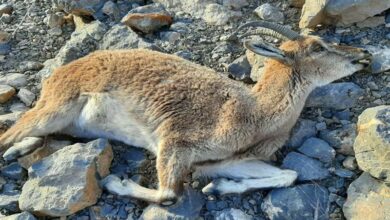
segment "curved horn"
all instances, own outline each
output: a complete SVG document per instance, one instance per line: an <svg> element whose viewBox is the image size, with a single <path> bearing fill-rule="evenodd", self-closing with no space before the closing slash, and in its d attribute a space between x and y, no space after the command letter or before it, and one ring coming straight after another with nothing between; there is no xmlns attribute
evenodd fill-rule
<svg viewBox="0 0 390 220"><path fill-rule="evenodd" d="M243 25L238 28L229 38L231 40L236 40L237 38L237 33L244 28L249 27L260 27L264 28L269 29L278 33L281 35L285 36L287 39L291 40L295 40L300 38L301 36L300 34L284 26L277 24L264 21L253 21L255 22L250 22Z"/></svg>
<svg viewBox="0 0 390 220"><path fill-rule="evenodd" d="M254 35L264 35L273 37L279 39L283 40L287 40L289 39L285 36L275 31L265 28L260 28L253 31L249 31L240 36L240 38L243 38Z"/></svg>

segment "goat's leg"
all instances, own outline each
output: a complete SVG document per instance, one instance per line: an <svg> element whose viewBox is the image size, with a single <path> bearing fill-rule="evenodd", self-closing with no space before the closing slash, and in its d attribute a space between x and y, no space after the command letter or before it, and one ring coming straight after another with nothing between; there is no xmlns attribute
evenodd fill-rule
<svg viewBox="0 0 390 220"><path fill-rule="evenodd" d="M202 189L203 193L209 194L221 195L235 193L243 193L251 190L289 186L294 182L297 177L297 172L290 170L283 170L258 160L252 159L248 159L244 160L233 160L207 166L199 167L195 175L201 175L213 177L225 177L214 180Z"/></svg>
<svg viewBox="0 0 390 220"><path fill-rule="evenodd" d="M158 190L143 187L130 180L125 180L121 181L118 177L112 176L107 177L103 182L104 187L111 192L123 196L128 196L149 202L156 203L163 205L171 205L175 203L182 192L184 175L188 172L189 164L188 155L190 155L187 147L159 146L159 152L157 156L157 169L159 184Z"/></svg>

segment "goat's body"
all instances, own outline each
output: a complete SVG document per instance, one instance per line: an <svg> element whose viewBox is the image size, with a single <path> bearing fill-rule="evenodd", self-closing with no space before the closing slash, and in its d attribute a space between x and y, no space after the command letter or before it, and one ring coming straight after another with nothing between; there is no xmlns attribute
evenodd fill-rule
<svg viewBox="0 0 390 220"><path fill-rule="evenodd" d="M129 181L122 182L117 178L109 178L106 188L120 195L127 195L147 201L170 204L180 193L185 175L193 168L198 168L196 173L211 176L227 176L233 179L244 179L240 182L220 181L207 186L204 192L217 192L221 194L235 192L241 192L258 187L262 188L288 186L298 177L294 171L284 171L261 162L253 162L253 160L268 160L285 142L303 107L307 97L314 87L342 77L326 68L334 63L333 59L322 60L325 68L314 61L312 66L297 62L295 68L277 60L270 60L266 63L264 73L260 81L252 88L229 79L208 68L190 62L176 56L141 49L131 50L101 51L93 53L59 68L44 82L41 95L34 108L25 113L18 122L0 137L3 151L9 144L28 136L44 136L56 132L69 134L80 137L92 138L103 137L121 141L127 144L147 149L157 156L156 164L159 182L159 190L147 189ZM286 42L281 48L292 53L306 53L306 49L319 40L312 38L304 40ZM336 65L338 69L348 68L349 72L342 72L344 77L362 68L363 66L351 64L349 59ZM312 70L315 74L326 72L330 74L309 78ZM242 169L249 168L250 172L260 171L252 175ZM299 72L300 67L306 71ZM315 80L320 77L320 83Z"/></svg>

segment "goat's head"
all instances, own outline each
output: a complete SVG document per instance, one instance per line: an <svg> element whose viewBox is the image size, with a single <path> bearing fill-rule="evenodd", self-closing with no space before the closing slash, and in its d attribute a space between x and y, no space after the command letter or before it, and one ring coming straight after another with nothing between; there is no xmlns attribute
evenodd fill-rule
<svg viewBox="0 0 390 220"><path fill-rule="evenodd" d="M248 40L243 43L245 47L255 53L275 60L289 66L294 69L296 73L318 86L324 85L341 78L345 77L365 68L369 65L371 56L366 50L359 48L328 43L319 37L315 36L303 36L283 26L276 24L261 21L259 22L251 22L239 27L237 31L231 35L230 39L234 39L239 31L244 28L250 26L260 27L260 29L245 34L240 37L245 37L251 35L269 35L286 41L278 48L264 41L260 41Z"/></svg>

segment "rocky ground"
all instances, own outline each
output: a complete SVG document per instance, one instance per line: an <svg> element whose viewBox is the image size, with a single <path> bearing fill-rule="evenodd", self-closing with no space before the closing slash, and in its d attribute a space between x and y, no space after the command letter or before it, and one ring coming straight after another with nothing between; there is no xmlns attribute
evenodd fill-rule
<svg viewBox="0 0 390 220"><path fill-rule="evenodd" d="M3 216L28 211L8 219L49 219L55 216L66 216L71 219L206 219L390 219L390 188L386 185L390 180L389 170L390 122L390 4L385 1L361 1L355 8L348 7L349 1L307 1L302 10L302 1L250 0L210 0L192 1L158 0L152 1L132 0L102 1L36 0L0 0L0 129L5 130L19 117L20 113L35 105L41 86L41 80L49 75L53 69L98 49L147 48L177 55L229 75L234 79L250 85L257 81L262 65L262 59L246 52L241 43L227 42L227 37L240 25L249 21L262 19L281 23L301 32L320 36L331 42L367 48L376 56L371 69L357 73L352 76L318 89L311 95L289 141L283 149L277 153L277 165L298 171L299 177L295 185L287 188L258 191L245 194L219 197L203 195L200 191L206 180L188 179L184 200L179 206L166 209L146 204L129 198L119 197L102 190L99 184L100 180L109 173L125 178L130 178L148 187L156 187L155 158L148 153L116 142L107 143L103 140L76 140L68 137L54 136L49 139L27 139L15 146L15 151L4 155L6 161L0 158L0 211ZM14 155L30 153L17 151L26 146L32 153L17 159ZM270 38L265 39L275 43L280 43Z"/></svg>

